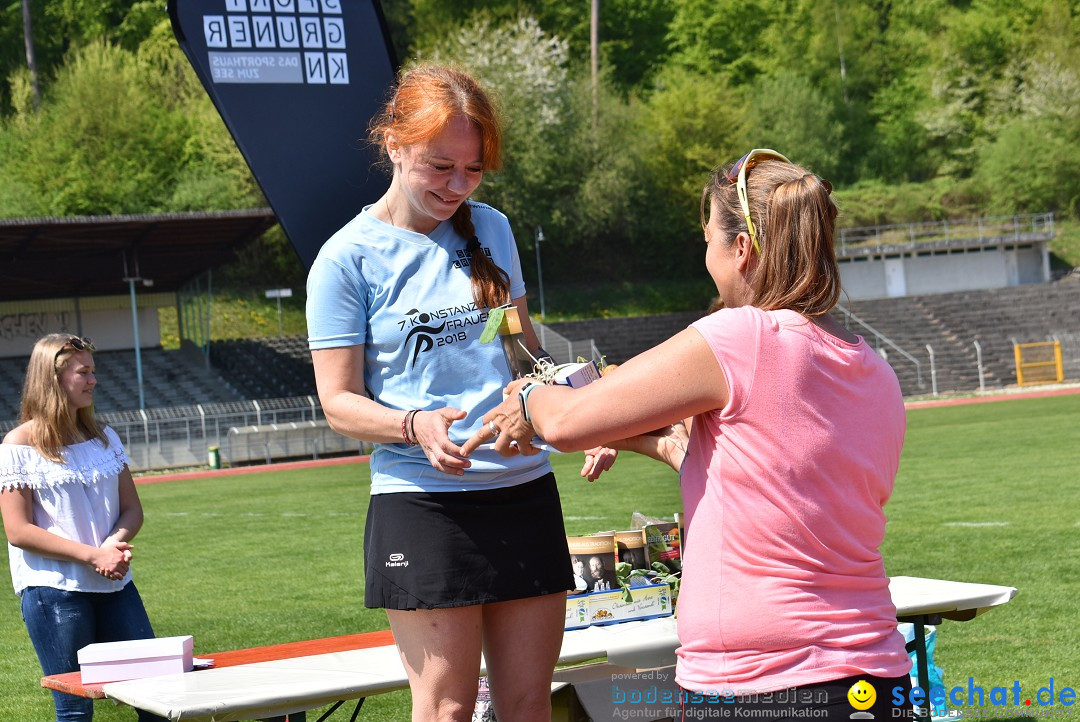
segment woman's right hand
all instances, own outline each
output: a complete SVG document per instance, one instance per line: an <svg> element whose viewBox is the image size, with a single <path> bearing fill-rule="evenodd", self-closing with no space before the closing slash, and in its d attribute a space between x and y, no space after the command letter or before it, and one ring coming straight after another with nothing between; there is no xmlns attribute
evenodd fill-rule
<svg viewBox="0 0 1080 722"><path fill-rule="evenodd" d="M129 571L133 546L129 543L107 538L98 549L93 560L93 565L97 573L107 578L115 580L123 579Z"/></svg>
<svg viewBox="0 0 1080 722"><path fill-rule="evenodd" d="M687 451L689 440L689 431L684 420L649 433L623 439L606 444L612 449L629 451L643 455L668 464L674 471L679 472ZM581 473L585 477L585 468ZM594 479L590 476L590 481Z"/></svg>
<svg viewBox="0 0 1080 722"><path fill-rule="evenodd" d="M411 426L414 438L434 468L444 473L461 476L466 468L471 467L471 461L459 455L459 446L449 439L449 429L454 422L462 420L467 416L465 411L448 407L431 411L419 411L413 417Z"/></svg>

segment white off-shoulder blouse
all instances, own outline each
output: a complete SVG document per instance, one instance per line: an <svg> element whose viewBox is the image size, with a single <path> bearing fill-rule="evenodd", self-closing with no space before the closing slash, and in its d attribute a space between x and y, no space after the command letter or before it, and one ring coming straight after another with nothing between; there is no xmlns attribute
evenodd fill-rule
<svg viewBox="0 0 1080 722"><path fill-rule="evenodd" d="M37 526L59 536L97 547L109 536L120 514L118 486L119 475L129 461L118 436L111 427L106 427L107 446L97 439L65 446L61 455L66 463L58 463L45 458L31 446L0 443L0 490L31 489L33 493L33 522ZM59 589L89 592L116 592L130 581L130 571L122 580L112 580L100 575L90 565L44 557L8 544L11 575L16 595L31 586L45 586Z"/></svg>

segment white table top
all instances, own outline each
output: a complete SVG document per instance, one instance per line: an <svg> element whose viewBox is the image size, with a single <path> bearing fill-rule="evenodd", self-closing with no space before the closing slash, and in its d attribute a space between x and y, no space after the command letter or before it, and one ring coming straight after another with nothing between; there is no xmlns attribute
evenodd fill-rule
<svg viewBox="0 0 1080 722"><path fill-rule="evenodd" d="M320 707L341 700L407 688L407 677L394 645L228 667L106 684L103 689L107 697L174 720L201 720L207 722L227 722L272 717ZM565 664L606 657L610 663L635 669L673 665L678 642L674 617L663 618L565 631L560 662ZM899 617L938 613L947 619L967 620L1013 598L1016 588L902 576L890 578L890 589Z"/></svg>

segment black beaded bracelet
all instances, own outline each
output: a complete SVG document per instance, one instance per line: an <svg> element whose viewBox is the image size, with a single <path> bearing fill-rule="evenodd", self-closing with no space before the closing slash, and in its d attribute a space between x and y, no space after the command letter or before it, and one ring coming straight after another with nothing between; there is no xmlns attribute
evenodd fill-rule
<svg viewBox="0 0 1080 722"><path fill-rule="evenodd" d="M416 415L419 413L419 409L413 411L410 417L409 428L409 434L413 440L412 445L418 445L419 443L415 433L415 427L414 429Z"/></svg>
<svg viewBox="0 0 1080 722"><path fill-rule="evenodd" d="M415 439L415 434L413 430L412 421L419 409L414 409L407 412L402 421L401 426L401 431L402 437L407 446L415 446L419 443ZM410 434L412 439L410 441Z"/></svg>

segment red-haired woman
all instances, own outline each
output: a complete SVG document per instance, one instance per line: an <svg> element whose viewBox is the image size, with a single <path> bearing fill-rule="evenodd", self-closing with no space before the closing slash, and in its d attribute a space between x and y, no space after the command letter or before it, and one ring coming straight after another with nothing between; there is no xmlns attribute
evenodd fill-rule
<svg viewBox="0 0 1080 722"><path fill-rule="evenodd" d="M470 76L448 68L429 65L404 72L368 132L393 171L389 190L327 241L309 273L307 315L309 339L320 400L330 425L340 433L376 444L371 459L371 494L365 529L365 605L385 609L411 684L414 721L471 719L483 651L496 712L501 721L550 719L550 682L561 644L566 592L573 584L558 491L546 455L507 459L488 448L465 460L458 452L461 443L480 428L482 414L500 402L510 374L499 343L479 343L489 309L512 303L517 309L528 348L535 357L542 353L529 321L517 248L506 216L469 198L486 173L500 166L500 128L491 99Z"/></svg>

